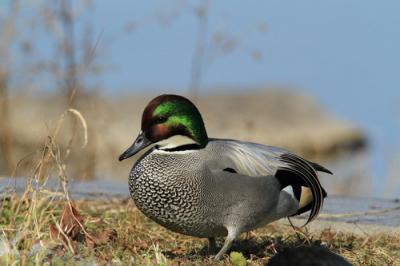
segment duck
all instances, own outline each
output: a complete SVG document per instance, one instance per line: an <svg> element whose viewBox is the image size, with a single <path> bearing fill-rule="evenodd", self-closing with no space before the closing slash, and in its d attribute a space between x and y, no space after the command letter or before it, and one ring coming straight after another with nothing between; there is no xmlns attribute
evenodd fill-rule
<svg viewBox="0 0 400 266"><path fill-rule="evenodd" d="M180 95L164 94L151 100L144 109L141 122L141 130L132 145L118 157L120 161L133 157L135 161L129 175L129 192L137 208L146 216L167 229L182 234L202 238L208 238L210 252L216 252L216 237L225 237L224 244L213 258L220 260L230 249L233 241L237 239L241 233L250 231L282 218L295 216L310 211L305 225L315 219L323 206L324 199L327 195L319 180L317 172L324 172L332 174L329 170L318 164L307 160L283 148L232 139L209 138L200 112L190 100Z"/></svg>

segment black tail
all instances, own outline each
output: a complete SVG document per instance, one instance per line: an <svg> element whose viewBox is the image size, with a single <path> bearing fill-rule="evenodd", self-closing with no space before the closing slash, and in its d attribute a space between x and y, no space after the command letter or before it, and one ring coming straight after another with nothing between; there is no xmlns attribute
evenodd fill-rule
<svg viewBox="0 0 400 266"><path fill-rule="evenodd" d="M324 172L329 174L333 175L333 173L331 171L324 167L318 164L313 162L307 161L316 171Z"/></svg>

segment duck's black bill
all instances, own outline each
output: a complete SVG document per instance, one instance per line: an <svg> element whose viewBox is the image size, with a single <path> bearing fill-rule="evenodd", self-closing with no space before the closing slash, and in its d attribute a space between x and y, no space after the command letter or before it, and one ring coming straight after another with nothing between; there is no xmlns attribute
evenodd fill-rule
<svg viewBox="0 0 400 266"><path fill-rule="evenodd" d="M119 161L121 161L130 157L134 155L143 149L149 146L152 142L147 139L143 133L142 131L138 136L135 141L124 153L119 156Z"/></svg>

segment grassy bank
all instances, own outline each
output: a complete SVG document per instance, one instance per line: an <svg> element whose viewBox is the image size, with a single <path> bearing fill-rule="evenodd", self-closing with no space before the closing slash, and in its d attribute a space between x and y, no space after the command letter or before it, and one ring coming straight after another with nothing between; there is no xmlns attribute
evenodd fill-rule
<svg viewBox="0 0 400 266"><path fill-rule="evenodd" d="M232 250L236 252L226 256L222 262L215 262L208 253L206 240L176 234L161 227L143 216L134 206L132 200L85 200L73 201L69 195L68 184L69 176L74 176L68 171L73 165L73 155L81 161L88 160L83 151L91 137L87 122L79 111L71 109L64 113L51 129L44 145L20 160L13 175L18 177L20 164L26 164L28 181L23 195L16 195L12 190L0 195L0 265L63 265L109 264L116 265L230 265L263 265L277 252L286 247L307 246L323 246L343 256L356 265L400 265L400 235L392 236L383 234L359 236L339 233L328 229L311 234L304 230L300 231L287 226L272 224L242 236L241 240L234 244ZM45 185L51 178L57 179L59 186L58 191L49 191ZM73 116L72 131L63 129L63 124L68 116ZM62 139L62 133L69 137ZM111 154L105 154L109 160Z"/></svg>
<svg viewBox="0 0 400 266"><path fill-rule="evenodd" d="M106 200L92 201L82 200L72 203L49 191L33 191L29 197L7 197L2 199L0 213L0 265L10 265L17 261L23 265L40 265L50 261L54 265L62 265L65 261L72 264L98 263L103 264L110 262L116 265L136 264L141 265L237 265L245 261L250 265L264 265L275 252L287 247L294 247L302 245L323 246L344 257L356 265L398 265L400 261L400 236L379 235L361 236L340 233L327 229L320 232L311 234L304 230L296 232L290 227L272 224L243 236L234 245L232 250L243 254L235 254L239 259L226 256L222 262L216 263L208 253L206 240L176 234L165 229L143 216L130 199L124 200ZM218 244L222 245L222 238Z"/></svg>

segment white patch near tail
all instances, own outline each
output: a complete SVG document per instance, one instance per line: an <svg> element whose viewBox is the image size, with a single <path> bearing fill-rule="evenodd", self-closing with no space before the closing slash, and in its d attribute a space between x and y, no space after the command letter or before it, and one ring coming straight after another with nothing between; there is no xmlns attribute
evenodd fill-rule
<svg viewBox="0 0 400 266"><path fill-rule="evenodd" d="M294 193L293 187L290 185L287 186L281 190L283 191L290 195L292 198L296 199Z"/></svg>
<svg viewBox="0 0 400 266"><path fill-rule="evenodd" d="M299 207L299 203L296 197L295 197L293 188L290 184L280 191L277 209L278 216L285 217L292 215L296 213Z"/></svg>

